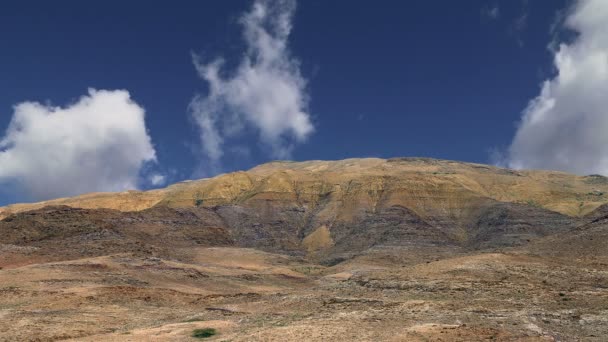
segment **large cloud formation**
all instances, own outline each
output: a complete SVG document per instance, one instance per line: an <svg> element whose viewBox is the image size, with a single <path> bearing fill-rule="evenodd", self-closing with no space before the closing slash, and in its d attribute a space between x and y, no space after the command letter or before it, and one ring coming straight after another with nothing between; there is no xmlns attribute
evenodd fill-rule
<svg viewBox="0 0 608 342"><path fill-rule="evenodd" d="M194 55L194 63L200 77L208 83L209 89L208 94L194 97L190 105L190 111L200 130L200 137L204 153L212 164L218 164L223 155L227 139L241 136L243 132L255 132L270 156L278 158L285 158L289 156L295 144L304 141L314 130L308 111L308 98L305 88L307 83L300 73L298 61L291 56L287 46L296 4L294 0L258 0L240 20L247 49L239 65L229 77L223 77L221 72L224 63L221 58L207 64L202 63L198 57Z"/></svg>
<svg viewBox="0 0 608 342"><path fill-rule="evenodd" d="M119 191L137 188L140 169L145 162L156 160L155 152L145 126L143 108L131 100L129 92L122 90L96 90L90 89L87 95L82 97L75 103L63 108L45 105L35 102L24 102L14 106L14 114L5 135L0 141L0 183L13 184L24 191L32 199L38 200L97 191Z"/></svg>
<svg viewBox="0 0 608 342"><path fill-rule="evenodd" d="M520 124L508 153L508 165L514 168L554 169L583 174L595 173L608 175L608 0L579 0L565 20L566 28L574 31L578 34L574 40L569 43L561 43L554 51L554 63L557 73L555 77L544 82L539 96L531 101L525 110Z"/></svg>

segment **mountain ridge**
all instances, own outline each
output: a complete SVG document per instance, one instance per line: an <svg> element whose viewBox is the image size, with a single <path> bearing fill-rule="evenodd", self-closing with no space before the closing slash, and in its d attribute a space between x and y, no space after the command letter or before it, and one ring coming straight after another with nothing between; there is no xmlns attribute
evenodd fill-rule
<svg viewBox="0 0 608 342"><path fill-rule="evenodd" d="M399 185L414 191L418 188L427 193L438 187L458 186L460 193L469 192L480 197L485 197L504 202L525 202L570 216L583 216L608 201L608 180L601 175L579 176L557 171L533 170L515 170L474 163L418 157L386 158L356 158L333 161L274 161L256 166L248 170L222 174L215 177L174 183L164 188L145 191L134 190L115 193L91 193L72 197L55 199L36 203L21 203L0 207L0 219L10 214L42 207L48 205L66 205L81 208L105 208L126 211L138 211L160 204L177 207L194 206L194 197L199 196L205 206L241 202L250 197L263 197L262 192L270 199L279 199L281 193L287 198L287 194L296 192L311 197L319 197L331 191L340 191L354 180L371 191L385 191L387 180L406 180ZM414 204L405 206L418 211L424 211ZM518 180L508 179L510 177L524 177Z"/></svg>
<svg viewBox="0 0 608 342"><path fill-rule="evenodd" d="M586 221L585 215L592 214L608 202L608 182L598 176L582 177L561 172L514 170L479 164L423 158L367 158L335 161L271 162L247 170L224 174L212 178L176 183L165 188L145 192L97 193L27 205L10 206L0 213L5 229L14 229L15 225L7 222L17 218L39 224L26 213L41 217L45 229L55 229L53 225L72 227L75 211L55 209L66 213L64 221L56 221L52 208L70 208L88 210L91 217L98 217L118 232L126 229L122 222L139 222L147 227L155 227L152 233L142 231L143 241L156 241L163 235L175 230L197 241L199 235L192 227L204 229L219 229L234 246L304 256L329 264L350 258L374 246L424 245L447 246L476 250L520 246L545 236L565 232ZM156 216L177 217L163 226L157 227ZM109 223L103 220L104 215L117 219Z"/></svg>

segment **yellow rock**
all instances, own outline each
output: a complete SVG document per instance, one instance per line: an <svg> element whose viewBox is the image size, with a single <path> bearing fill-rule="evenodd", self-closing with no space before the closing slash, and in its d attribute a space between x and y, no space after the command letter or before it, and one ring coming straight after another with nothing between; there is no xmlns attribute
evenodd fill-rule
<svg viewBox="0 0 608 342"><path fill-rule="evenodd" d="M310 253L315 252L332 247L334 244L330 231L325 225L322 225L303 239L302 244L306 249Z"/></svg>
<svg viewBox="0 0 608 342"><path fill-rule="evenodd" d="M424 158L399 158L389 159L367 158L336 161L272 162L258 166L250 170L224 174L211 178L177 183L164 189L148 191L130 191L118 193L96 193L29 204L17 204L0 208L0 219L12 213L35 209L49 205L65 205L82 208L106 208L128 211L142 210L157 205L176 207L194 206L197 198L202 199L202 206L208 207L227 204L254 205L263 202L273 202L289 203L311 209L319 207L316 217L326 221L348 221L362 211L374 212L379 208L398 205L408 208L422 217L441 216L457 219L485 200L526 203L572 216L582 216L608 202L608 180L600 176L579 176L561 172L537 170L518 171L479 164Z"/></svg>

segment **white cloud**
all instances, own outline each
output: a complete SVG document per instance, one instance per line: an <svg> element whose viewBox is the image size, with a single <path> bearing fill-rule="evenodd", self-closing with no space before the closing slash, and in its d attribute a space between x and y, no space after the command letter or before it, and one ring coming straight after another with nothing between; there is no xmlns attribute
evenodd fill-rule
<svg viewBox="0 0 608 342"><path fill-rule="evenodd" d="M151 185L156 186L164 185L166 182L166 176L156 173L154 174L149 175L148 180Z"/></svg>
<svg viewBox="0 0 608 342"><path fill-rule="evenodd" d="M257 135L270 156L278 158L288 158L295 144L305 141L314 129L308 110L308 96L306 90L306 81L301 75L298 61L291 56L288 47L288 38L292 28L292 21L296 5L295 0L256 0L249 12L242 16L240 20L247 49L240 63L234 72L227 77L222 76L223 60L219 59L207 64L202 63L198 57L194 55L194 63L199 74L210 86L207 96L196 96L191 102L190 111L200 130L201 143L206 156L213 165L221 161L228 139L242 137L244 132L253 130Z"/></svg>
<svg viewBox="0 0 608 342"><path fill-rule="evenodd" d="M97 90L89 89L88 95L81 97L77 102L65 107L55 107L34 102L23 102L15 106L12 120L4 136L0 141L0 183L16 184L32 199L38 200L96 191L119 191L136 188L139 178L139 172L144 162L156 161L155 152L145 126L144 117L144 109L131 100L129 92L122 90Z"/></svg>
<svg viewBox="0 0 608 342"><path fill-rule="evenodd" d="M566 28L573 30L579 34L572 42L559 44L554 53L554 64L557 72L556 76L543 83L540 95L531 101L525 110L519 127L508 152L509 166L516 168L535 168L563 170L581 174L608 174L608 2L604 0L579 0L565 20Z"/></svg>

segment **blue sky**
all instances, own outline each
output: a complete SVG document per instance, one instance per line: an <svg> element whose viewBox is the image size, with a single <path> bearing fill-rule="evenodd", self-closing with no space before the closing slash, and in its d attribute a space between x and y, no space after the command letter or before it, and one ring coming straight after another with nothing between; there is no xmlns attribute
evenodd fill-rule
<svg viewBox="0 0 608 342"><path fill-rule="evenodd" d="M509 164L524 167L564 168L555 163L537 164L523 162L534 157L507 155L529 101L539 96L542 83L555 77L554 51L547 48L560 30L560 18L567 17L572 1L382 1L372 4L368 1L299 1L291 17L286 17L292 28L288 33L282 63L288 64L280 74L295 71L297 101L284 105L312 126L277 126L275 121L262 125L246 112L232 117L236 122L218 124L216 131L222 136L221 157L211 158L191 104L197 95L205 110L218 109L210 115L219 123L232 110L248 111L248 106L230 98L232 82L251 45L243 36L243 16L253 11L253 1L160 1L143 4L120 1L88 2L63 0L58 2L28 1L5 3L0 16L0 130L6 130L4 146L0 147L0 204L99 190L117 190L134 186L145 189L185 179L247 168L282 156L295 160L409 156L421 156L486 163L495 162L491 150L506 151ZM15 104L38 102L52 114L54 106L68 107L78 103L91 87L98 90L126 90L131 101L144 110L150 146L142 135L124 140L125 152L134 144L142 147L134 152L143 168L112 159L116 152L108 152L90 165L110 165L114 171L104 175L105 181L92 187L59 186L52 192L42 191L51 185L40 182L38 190L27 184L35 176L51 180L66 176L86 182L87 176L60 167L49 170L43 160L24 177L24 167L3 173L9 162L29 164L32 158L44 158L24 151L19 159L16 152L20 139L6 142ZM197 73L193 55L204 72L218 56L226 60L220 71L219 96L209 101L210 84ZM79 127L68 121L55 127L70 127L68 131L34 147L44 156L60 138ZM104 111L93 111L87 129L92 129ZM265 18L258 28L272 30L273 17ZM115 137L100 136L102 145ZM271 119L286 122L280 112ZM264 7L276 6L271 2L259 0ZM271 16L288 10L279 6ZM114 176L122 180L120 184L110 184ZM225 127L234 125L241 127L234 132ZM283 129L276 138L270 130ZM112 146L108 151L122 151L121 147ZM84 161L78 158L71 167L76 167ZM113 174L122 168L127 176ZM272 94L280 94L264 83Z"/></svg>

